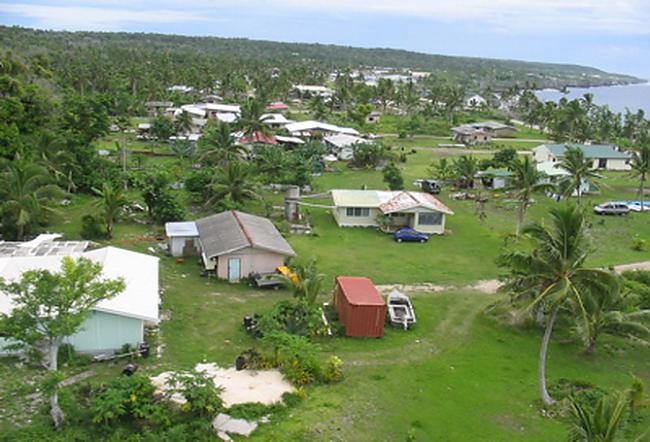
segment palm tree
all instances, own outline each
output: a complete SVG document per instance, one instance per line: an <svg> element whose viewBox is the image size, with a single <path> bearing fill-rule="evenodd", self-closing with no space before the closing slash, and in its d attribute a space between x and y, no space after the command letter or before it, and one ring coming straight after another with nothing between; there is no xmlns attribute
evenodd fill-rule
<svg viewBox="0 0 650 442"><path fill-rule="evenodd" d="M644 145L639 150L634 157L630 165L631 169L630 175L635 178L639 178L639 185L638 194L642 202L642 206L644 206L645 184L647 178L650 174L650 145Z"/></svg>
<svg viewBox="0 0 650 442"><path fill-rule="evenodd" d="M182 111L176 118L174 122L177 132L177 133L188 134L191 132L192 124L192 117L190 113L186 111Z"/></svg>
<svg viewBox="0 0 650 442"><path fill-rule="evenodd" d="M101 189L93 188L94 193L100 197L100 199L96 201L96 205L102 212L103 219L105 224L106 232L108 238L112 238L115 223L117 222L122 214L124 207L128 202L128 200L122 188L105 182L103 184Z"/></svg>
<svg viewBox="0 0 650 442"><path fill-rule="evenodd" d="M575 328L585 344L585 352L592 355L595 350L598 338L603 334L607 334L623 336L631 336L642 339L650 337L650 329L644 321L650 318L650 310L635 310L630 298L624 292L619 282L611 286L605 287L605 290L593 290L585 294L582 299L585 315L585 321L579 320ZM579 310L581 306L573 306Z"/></svg>
<svg viewBox="0 0 650 442"><path fill-rule="evenodd" d="M264 119L262 118L265 108L262 102L253 98L249 98L241 107L241 114L238 123L240 129L247 137L256 133L269 134L269 129L268 125L264 123Z"/></svg>
<svg viewBox="0 0 650 442"><path fill-rule="evenodd" d="M34 224L45 221L48 215L56 214L58 212L51 206L54 201L63 197L64 193L59 187L50 173L43 166L21 159L18 154L15 159L6 163L0 176L0 209L6 235L7 225L15 226L14 234L17 240L22 240L30 227Z"/></svg>
<svg viewBox="0 0 650 442"><path fill-rule="evenodd" d="M251 167L239 161L230 161L226 165L219 168L210 186L210 190L215 194L208 200L208 204L217 204L221 202L228 202L238 206L249 200L258 199L257 187L253 177L253 171Z"/></svg>
<svg viewBox="0 0 650 442"><path fill-rule="evenodd" d="M612 394L612 395L601 397L593 408L578 402L574 399L571 400L570 405L571 427L569 440L577 442L613 442L618 440L617 435L624 421L625 413L628 402L627 398L623 394L617 393Z"/></svg>
<svg viewBox="0 0 650 442"><path fill-rule="evenodd" d="M446 184L448 181L453 179L455 175L455 171L453 165L445 158L441 158L437 163L433 163L430 167L428 171L431 176L436 179L440 180L442 185Z"/></svg>
<svg viewBox="0 0 650 442"><path fill-rule="evenodd" d="M510 163L510 168L513 174L510 180L510 187L515 197L519 201L519 205L516 228L516 235L519 235L523 224L526 213L531 204L531 198L533 194L545 191L554 187L552 184L539 182L543 179L543 174L534 165L529 156L526 156L522 159L516 159Z"/></svg>
<svg viewBox="0 0 650 442"><path fill-rule="evenodd" d="M515 299L532 299L525 310L529 311L541 305L550 308L550 315L548 319L539 354L539 384L542 401L547 405L551 405L555 402L548 393L546 381L546 356L553 327L559 311L571 299L579 306L583 305L583 294L585 290L602 289L616 282L615 278L606 271L587 268L585 262L590 253L586 232L584 215L576 206L567 206L563 208L555 208L550 211L551 222L549 227L539 223L532 224L524 228L522 233L530 238L533 248L529 252L517 250L504 253L498 259L498 264L508 270L502 290L512 294Z"/></svg>
<svg viewBox="0 0 650 442"><path fill-rule="evenodd" d="M327 111L323 97L320 95L316 95L308 101L308 107L313 117L317 120L323 120L326 116L326 111Z"/></svg>
<svg viewBox="0 0 650 442"><path fill-rule="evenodd" d="M474 178L479 170L479 164L477 159L471 155L463 155L453 162L453 166L459 183L459 187L464 188L473 188L474 184Z"/></svg>
<svg viewBox="0 0 650 442"><path fill-rule="evenodd" d="M577 203L579 206L582 193L582 187L585 183L589 183L590 187L597 188L597 184L596 180L600 177L597 173L592 170L592 162L585 157L583 150L578 147L567 146L564 157L555 165L569 173L560 182L560 186L563 191L564 196L568 197L575 194L577 198Z"/></svg>
<svg viewBox="0 0 650 442"><path fill-rule="evenodd" d="M237 143L231 132L231 128L228 123L222 122L216 127L211 124L205 130L202 137L198 140L199 156L200 161L206 162L209 164L222 164L239 159L246 151L245 147Z"/></svg>
<svg viewBox="0 0 650 442"><path fill-rule="evenodd" d="M292 269L295 276L289 275L283 275L279 277L286 282L285 283L291 287L295 298L304 301L308 306L313 306L317 299L318 295L322 293L325 275L317 271L315 258L305 262L301 261L296 262L292 265Z"/></svg>

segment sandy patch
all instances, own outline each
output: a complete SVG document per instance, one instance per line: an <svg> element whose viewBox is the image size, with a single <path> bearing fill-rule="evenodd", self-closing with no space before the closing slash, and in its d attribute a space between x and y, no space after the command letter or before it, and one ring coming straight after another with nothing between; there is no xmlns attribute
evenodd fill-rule
<svg viewBox="0 0 650 442"><path fill-rule="evenodd" d="M249 403L260 403L269 405L281 401L283 393L294 391L294 387L285 380L279 370L266 370L262 371L252 370L244 370L238 371L234 368L221 368L213 363L198 364L194 367L198 371L203 372L213 379L215 386L224 388L220 396L226 408L236 404ZM171 376L172 372L165 372L151 379L159 392L167 391L166 380ZM173 394L171 400L180 404L184 403L185 399L179 394Z"/></svg>

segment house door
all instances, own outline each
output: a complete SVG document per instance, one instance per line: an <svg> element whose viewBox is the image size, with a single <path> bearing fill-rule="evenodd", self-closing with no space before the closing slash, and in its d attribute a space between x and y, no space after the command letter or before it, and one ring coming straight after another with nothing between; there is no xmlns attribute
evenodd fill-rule
<svg viewBox="0 0 650 442"><path fill-rule="evenodd" d="M238 258L232 258L228 260L228 280L232 282L233 281L239 281L241 274L241 260Z"/></svg>
<svg viewBox="0 0 650 442"><path fill-rule="evenodd" d="M601 158L600 160L599 158L598 168L601 169L606 169L607 167L607 159L603 158Z"/></svg>

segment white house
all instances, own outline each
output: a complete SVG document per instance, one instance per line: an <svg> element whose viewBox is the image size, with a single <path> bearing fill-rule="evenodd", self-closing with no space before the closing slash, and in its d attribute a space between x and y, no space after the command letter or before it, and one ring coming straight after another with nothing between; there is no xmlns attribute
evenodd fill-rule
<svg viewBox="0 0 650 442"><path fill-rule="evenodd" d="M59 254L60 250L53 246L49 255L0 256L0 277L8 281L18 280L25 271L40 269L56 272L60 270L61 262L64 256L75 258L84 257L102 265L102 276L110 279L123 278L126 286L124 291L113 298L99 302L77 332L66 340L80 352L95 354L111 352L119 349L125 344L136 346L144 342L145 326L158 324L159 320L159 258L114 247L107 247L95 250L82 252L76 251ZM13 308L10 295L0 292L0 313L9 314ZM0 355L7 341L0 338ZM51 242L54 246L60 242Z"/></svg>
<svg viewBox="0 0 650 442"><path fill-rule="evenodd" d="M353 190L332 190L331 193L334 204L333 215L338 225L342 227L379 227L382 217L386 217L389 228L395 230L402 227L410 227L420 232L434 234L445 234L445 215L453 215L452 211L436 198L428 193L405 191Z"/></svg>
<svg viewBox="0 0 650 442"><path fill-rule="evenodd" d="M474 109L488 105L487 104L487 100L481 96L477 94L471 94L464 97L464 105L465 109Z"/></svg>
<svg viewBox="0 0 650 442"><path fill-rule="evenodd" d="M168 250L171 256L175 257L190 256L195 256L199 254L200 250L198 238L199 236L195 222L191 221L186 222L169 222L165 224L165 229L168 240Z"/></svg>
<svg viewBox="0 0 650 442"><path fill-rule="evenodd" d="M533 149L534 158L537 163L551 162L554 163L562 160L568 147L578 148L583 151L585 158L592 161L592 169L596 169L618 171L623 171L630 170L630 162L633 156L626 152L621 152L611 145L596 145L574 144L543 144Z"/></svg>
<svg viewBox="0 0 650 442"><path fill-rule="evenodd" d="M319 133L324 135L335 134L359 135L359 133L356 129L344 127L340 127L335 125L323 122L308 120L309 121L304 121L287 124L284 128L293 136L298 136L309 137Z"/></svg>
<svg viewBox="0 0 650 442"><path fill-rule="evenodd" d="M372 142L368 140L352 135L342 134L337 134L335 135L331 135L323 138L323 141L328 145L339 160L346 161L352 159L355 147L362 144L372 144Z"/></svg>

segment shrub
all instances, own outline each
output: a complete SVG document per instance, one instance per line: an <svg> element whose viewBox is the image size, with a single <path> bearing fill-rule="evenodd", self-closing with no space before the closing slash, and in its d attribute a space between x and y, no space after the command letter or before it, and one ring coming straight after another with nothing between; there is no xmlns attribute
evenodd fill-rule
<svg viewBox="0 0 650 442"><path fill-rule="evenodd" d="M647 247L647 240L642 238L641 238L638 234L633 237L632 242L632 250L639 251L645 251Z"/></svg>
<svg viewBox="0 0 650 442"><path fill-rule="evenodd" d="M88 355L80 354L76 352L72 344L64 343L59 347L58 354L57 358L59 363L63 366L74 366L76 367L89 365L92 361L92 357Z"/></svg>
<svg viewBox="0 0 650 442"><path fill-rule="evenodd" d="M316 356L317 346L304 337L289 334L285 332L276 332L265 335L264 340L274 349L274 359L276 363L288 380L297 385L304 385L312 383L321 378L321 368Z"/></svg>
<svg viewBox="0 0 650 442"><path fill-rule="evenodd" d="M343 362L339 357L335 356L331 356L326 360L323 370L323 381L326 383L331 383L340 382L343 378L343 373L342 368Z"/></svg>
<svg viewBox="0 0 650 442"><path fill-rule="evenodd" d="M103 239L107 236L101 220L99 217L89 214L82 217L82 226L80 234L82 238L89 240L99 239Z"/></svg>
<svg viewBox="0 0 650 442"><path fill-rule="evenodd" d="M119 420L126 420L132 423L143 421L158 425L168 425L170 421L170 414L168 409L162 405L155 402L154 397L155 388L148 377L137 374L130 376L120 376L113 379L106 384L95 394L91 397L90 406L93 417L93 422L107 425Z"/></svg>
<svg viewBox="0 0 650 442"><path fill-rule="evenodd" d="M186 402L181 406L181 410L202 417L209 417L213 416L219 411L223 409L223 403L219 395L222 391L215 386L213 380L205 373L193 371L187 372L176 372L168 379L167 384L170 388L168 393L174 394L176 393L180 394L185 398Z"/></svg>

